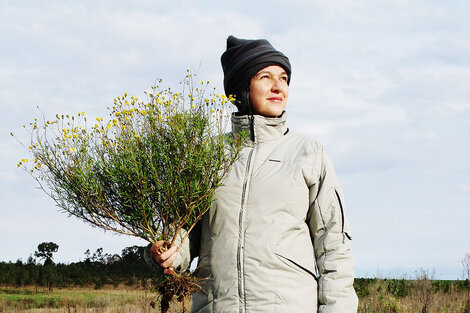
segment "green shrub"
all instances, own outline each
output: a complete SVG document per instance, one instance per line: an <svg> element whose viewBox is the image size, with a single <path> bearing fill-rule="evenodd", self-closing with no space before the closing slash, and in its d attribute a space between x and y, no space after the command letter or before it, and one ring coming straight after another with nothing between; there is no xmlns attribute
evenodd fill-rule
<svg viewBox="0 0 470 313"><path fill-rule="evenodd" d="M387 280L387 292L392 295L398 297L402 297L400 298L406 297L409 293L411 286L411 285L410 281L406 280L402 278L403 279L393 279Z"/></svg>

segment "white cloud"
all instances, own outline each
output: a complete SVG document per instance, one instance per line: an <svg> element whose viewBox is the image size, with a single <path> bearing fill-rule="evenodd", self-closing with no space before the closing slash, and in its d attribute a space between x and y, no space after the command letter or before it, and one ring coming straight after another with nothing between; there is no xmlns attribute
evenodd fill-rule
<svg viewBox="0 0 470 313"><path fill-rule="evenodd" d="M459 188L462 191L466 193L470 193L470 184L462 184L464 185L460 185Z"/></svg>

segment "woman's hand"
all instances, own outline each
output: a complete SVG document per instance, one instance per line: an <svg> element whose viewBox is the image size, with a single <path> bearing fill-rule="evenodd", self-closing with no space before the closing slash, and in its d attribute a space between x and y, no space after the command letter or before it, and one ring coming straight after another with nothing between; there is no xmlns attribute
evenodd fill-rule
<svg viewBox="0 0 470 313"><path fill-rule="evenodd" d="M169 275L173 273L174 269L173 270L172 264L175 259L177 255L177 247L173 246L168 249L168 250L161 252L161 248L164 246L165 242L163 241L157 241L151 248L151 252L154 259L164 270L164 274L165 274Z"/></svg>

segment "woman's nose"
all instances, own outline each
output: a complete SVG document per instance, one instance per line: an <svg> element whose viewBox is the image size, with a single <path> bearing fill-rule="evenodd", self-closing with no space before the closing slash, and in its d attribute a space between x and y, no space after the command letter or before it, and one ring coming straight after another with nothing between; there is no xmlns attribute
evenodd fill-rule
<svg viewBox="0 0 470 313"><path fill-rule="evenodd" d="M272 88L271 88L273 92L280 92L282 89L282 84L280 80L276 79L274 79L272 84Z"/></svg>

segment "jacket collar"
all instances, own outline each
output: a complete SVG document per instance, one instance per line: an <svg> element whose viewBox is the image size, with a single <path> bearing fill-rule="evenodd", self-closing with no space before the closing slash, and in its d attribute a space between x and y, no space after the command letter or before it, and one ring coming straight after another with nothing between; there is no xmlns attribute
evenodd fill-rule
<svg viewBox="0 0 470 313"><path fill-rule="evenodd" d="M288 131L286 124L287 113L284 111L280 117L271 118L258 115L247 115L237 116L234 112L232 115L232 130L235 135L243 131L248 131L247 141L251 141L257 143L276 139L285 135Z"/></svg>

